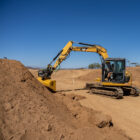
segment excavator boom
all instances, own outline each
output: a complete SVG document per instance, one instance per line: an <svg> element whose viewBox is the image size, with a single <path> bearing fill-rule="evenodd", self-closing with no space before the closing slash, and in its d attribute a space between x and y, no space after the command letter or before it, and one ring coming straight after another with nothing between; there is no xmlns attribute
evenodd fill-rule
<svg viewBox="0 0 140 140"><path fill-rule="evenodd" d="M65 60L70 53L72 51L87 52L94 52L99 54L104 59L108 58L107 50L104 48L98 45L94 45L82 43L76 42L78 43L71 41L69 41L66 45L61 52L60 56L59 57L55 63L53 67L55 70L61 63L61 62ZM73 46L74 42L76 44L84 45L81 47Z"/></svg>
<svg viewBox="0 0 140 140"><path fill-rule="evenodd" d="M101 57L102 55L103 60L104 59L108 58L108 55L106 49L98 45L94 45L90 47L77 47L73 46L72 49L72 51L87 52L93 52L98 53Z"/></svg>

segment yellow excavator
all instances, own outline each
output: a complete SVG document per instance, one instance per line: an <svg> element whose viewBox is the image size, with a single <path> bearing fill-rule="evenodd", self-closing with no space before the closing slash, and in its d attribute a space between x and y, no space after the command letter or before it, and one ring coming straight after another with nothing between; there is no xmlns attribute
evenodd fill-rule
<svg viewBox="0 0 140 140"><path fill-rule="evenodd" d="M112 96L114 96L118 99L124 98L123 97L123 95L128 94L126 95L131 95L138 96L139 94L139 90L135 87L132 86L132 75L130 72L126 71L126 63L124 58L109 58L107 52L107 50L101 46L92 44L83 43L79 42L69 41L66 45L53 59L48 65L46 69L40 70L38 72L38 80L44 85L51 90L55 92L56 90L56 81L51 79L51 75L66 58L67 58L71 51L86 52L93 52L97 53L101 57L102 71L102 79L98 78L97 79L98 82L96 83L87 83L86 85L86 89L90 89L90 91L94 93ZM81 46L75 46L72 44L77 44ZM53 66L52 65L53 62L55 62Z"/></svg>

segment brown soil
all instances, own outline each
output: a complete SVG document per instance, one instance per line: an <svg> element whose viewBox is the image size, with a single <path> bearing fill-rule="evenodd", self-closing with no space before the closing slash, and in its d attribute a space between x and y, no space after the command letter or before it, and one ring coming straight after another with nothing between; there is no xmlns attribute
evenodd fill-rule
<svg viewBox="0 0 140 140"><path fill-rule="evenodd" d="M64 90L61 94L69 95L82 96L86 98L78 101L82 104L82 105L95 110L101 111L106 114L111 115L114 123L114 126L119 126L119 128L123 129L126 133L128 135L135 140L139 140L140 138L140 95L139 97L125 96L124 99L120 100L113 99L110 97L92 94L88 94L88 91L84 90L74 90L78 88L83 88L87 82L95 82L96 78L100 77L101 71L99 70L61 70L53 74L53 79L56 79L57 86L57 90L59 91ZM127 70L132 72L133 80L133 85L138 87L140 90L140 67L132 67Z"/></svg>
<svg viewBox="0 0 140 140"><path fill-rule="evenodd" d="M129 139L123 132L115 127L114 126L110 116L105 115L98 111L81 106L81 104L76 100L84 100L82 96L78 96L72 95L68 96L64 93L52 94L42 85L38 82L30 72L19 62L12 60L6 60L0 59L0 140L49 140L63 140L61 139L70 140L89 140L93 139L100 140L106 139L115 140L124 140Z"/></svg>

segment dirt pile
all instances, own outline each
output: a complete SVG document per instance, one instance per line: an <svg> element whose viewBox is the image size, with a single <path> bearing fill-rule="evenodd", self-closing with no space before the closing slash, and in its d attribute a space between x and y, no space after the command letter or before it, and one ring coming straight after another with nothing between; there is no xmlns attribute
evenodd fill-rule
<svg viewBox="0 0 140 140"><path fill-rule="evenodd" d="M122 132L115 128L114 127L112 122L111 117L104 115L101 113L81 106L75 99L76 98L66 97L65 94L55 94L57 95L50 94L48 90L38 82L30 72L20 62L12 60L8 60L0 59L0 140L46 140L50 139L59 140L65 139L66 140L84 140L97 139L95 140L110 139L116 139L124 140L129 138L125 136Z"/></svg>
<svg viewBox="0 0 140 140"><path fill-rule="evenodd" d="M133 84L139 88L140 86L140 67L129 67L126 69L132 73L132 76Z"/></svg>
<svg viewBox="0 0 140 140"><path fill-rule="evenodd" d="M96 78L101 78L101 70L99 69L92 69L94 70L89 70L84 74L76 78L79 80L91 82L95 82L96 80Z"/></svg>

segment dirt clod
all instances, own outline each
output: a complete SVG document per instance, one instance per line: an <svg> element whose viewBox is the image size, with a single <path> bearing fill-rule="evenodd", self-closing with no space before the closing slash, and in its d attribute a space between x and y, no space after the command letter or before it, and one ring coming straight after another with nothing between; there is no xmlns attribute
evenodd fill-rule
<svg viewBox="0 0 140 140"><path fill-rule="evenodd" d="M52 127L49 123L47 130L47 131L51 131L52 129Z"/></svg>
<svg viewBox="0 0 140 140"><path fill-rule="evenodd" d="M7 111L11 109L12 107L10 103L5 103L4 106L5 111Z"/></svg>

